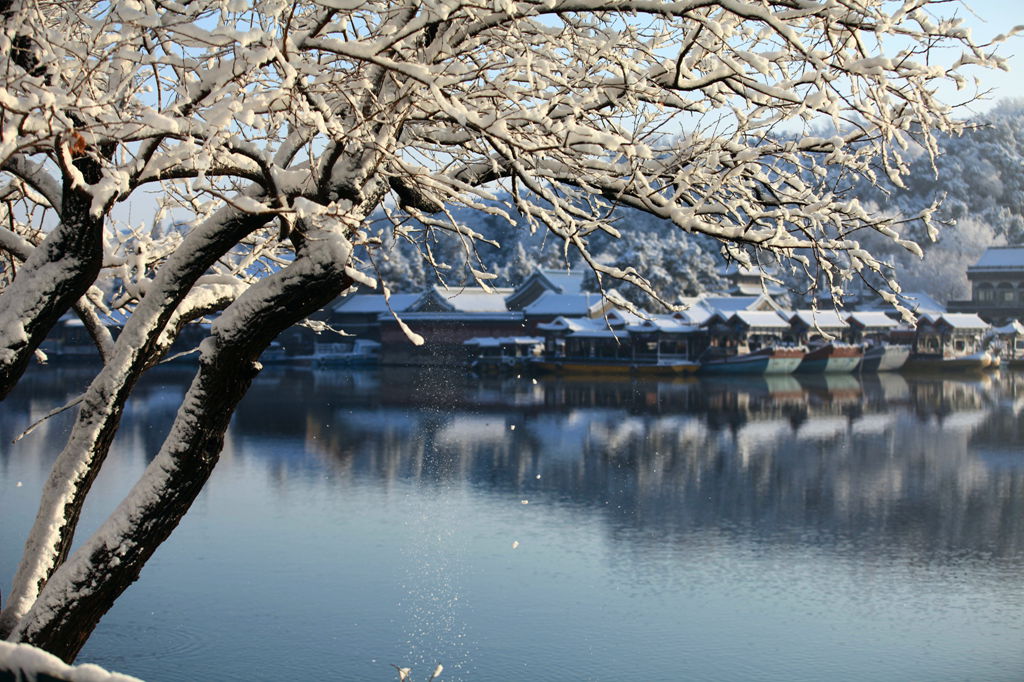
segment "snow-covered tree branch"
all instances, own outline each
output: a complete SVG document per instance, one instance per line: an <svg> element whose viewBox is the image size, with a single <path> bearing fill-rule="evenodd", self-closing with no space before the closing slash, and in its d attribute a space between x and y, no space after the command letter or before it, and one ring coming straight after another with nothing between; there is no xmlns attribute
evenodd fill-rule
<svg viewBox="0 0 1024 682"><path fill-rule="evenodd" d="M677 230L681 249L694 234L748 266L770 255L811 268L816 262L836 281L874 270L891 278L857 235L866 232L912 250L892 217L868 212L835 178L902 184L912 154L936 155L936 135L961 131L954 107L972 99L965 70L1005 65L992 46L974 41L954 15L959 5L941 0L675 0L498 0L492 3L321 0L314 2L196 0L192 2L45 3L0 1L0 170L7 223L0 226L0 250L21 264L5 270L0 301L0 396L11 390L56 319L77 303L121 310L129 318L116 342L98 335L105 364L83 396L74 427L46 485L37 518L0 619L0 635L31 642L71 660L99 619L189 507L215 463L230 414L258 369L256 359L272 338L373 270L365 249L385 237L376 215L451 235L462 247L470 275L485 280L473 249L483 238L470 215L549 232L602 276L623 279L651 295L666 276L602 258L599 242L620 237L615 208L641 210ZM68 557L80 510L117 430L124 405L141 374L160 358L183 323L220 309L196 376L165 445L135 490L99 533ZM116 208L152 195L177 227L165 233L115 220ZM961 89L961 101L941 101L943 82Z"/></svg>

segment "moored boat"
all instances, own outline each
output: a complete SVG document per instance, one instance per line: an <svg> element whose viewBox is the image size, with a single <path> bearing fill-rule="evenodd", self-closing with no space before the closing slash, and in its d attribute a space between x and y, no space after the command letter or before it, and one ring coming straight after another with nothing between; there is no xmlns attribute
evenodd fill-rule
<svg viewBox="0 0 1024 682"><path fill-rule="evenodd" d="M904 367L908 370L978 371L993 367L995 355L983 347L983 336L989 329L989 325L975 314L955 314L948 313L937 316L923 315L918 320L914 351Z"/></svg>
<svg viewBox="0 0 1024 682"><path fill-rule="evenodd" d="M872 372L895 371L904 366L910 355L910 345L892 344L882 342L868 344L863 347L863 356L856 370L861 373Z"/></svg>
<svg viewBox="0 0 1024 682"><path fill-rule="evenodd" d="M465 341L464 345L469 355L469 367L478 374L499 374L520 371L528 367L542 349L543 341L542 337L522 336L512 337L475 337Z"/></svg>
<svg viewBox="0 0 1024 682"><path fill-rule="evenodd" d="M860 346L836 342L827 342L810 348L796 369L799 373L831 373L852 372L860 362L863 356L863 350Z"/></svg>
<svg viewBox="0 0 1024 682"><path fill-rule="evenodd" d="M936 354L923 354L910 357L904 367L909 370L929 370L976 371L987 369L993 365L993 357L988 351L980 351L975 353L956 356L944 356Z"/></svg>
<svg viewBox="0 0 1024 682"><path fill-rule="evenodd" d="M748 353L718 354L725 349L710 348L700 360L700 372L708 374L790 374L800 365L806 353L804 347L792 346L765 346Z"/></svg>
<svg viewBox="0 0 1024 682"><path fill-rule="evenodd" d="M315 366L320 367L345 366L359 366L370 365L378 363L380 358L381 343L370 339L357 338L349 342L317 342L314 347L314 353L312 359Z"/></svg>
<svg viewBox="0 0 1024 682"><path fill-rule="evenodd" d="M698 363L687 360L665 360L650 363L615 360L583 359L538 359L531 363L531 367L541 372L563 374L612 375L655 376L682 376L694 374L698 369Z"/></svg>

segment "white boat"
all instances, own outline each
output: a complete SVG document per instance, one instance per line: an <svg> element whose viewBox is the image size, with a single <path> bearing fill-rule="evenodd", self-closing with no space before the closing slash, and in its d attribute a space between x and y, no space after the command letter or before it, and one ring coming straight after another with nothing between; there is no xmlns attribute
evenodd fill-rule
<svg viewBox="0 0 1024 682"><path fill-rule="evenodd" d="M376 364L379 360L381 344L374 340L357 338L352 341L325 343L316 343L314 347L313 364L320 367Z"/></svg>

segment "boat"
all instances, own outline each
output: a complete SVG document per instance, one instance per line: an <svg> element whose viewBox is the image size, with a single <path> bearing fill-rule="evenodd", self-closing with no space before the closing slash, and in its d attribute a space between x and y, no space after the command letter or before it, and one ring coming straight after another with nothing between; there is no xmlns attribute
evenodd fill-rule
<svg viewBox="0 0 1024 682"><path fill-rule="evenodd" d="M663 360L652 362L637 362L621 360L579 359L555 359L541 358L533 361L530 366L539 372L561 374L616 375L649 376L680 376L691 375L697 372L700 365L696 362L688 360Z"/></svg>
<svg viewBox="0 0 1024 682"><path fill-rule="evenodd" d="M462 342L469 355L469 366L476 374L507 374L525 369L537 355L543 344L543 337L515 336L513 337L474 337Z"/></svg>
<svg viewBox="0 0 1024 682"><path fill-rule="evenodd" d="M922 315L918 320L915 350L904 367L909 370L980 371L995 366L995 353L983 348L984 337L989 334L989 325L975 314L943 314L938 316Z"/></svg>
<svg viewBox="0 0 1024 682"><path fill-rule="evenodd" d="M356 338L352 342L332 343L316 343L314 347L313 364L318 367L345 366L360 366L378 364L380 357L381 344L373 340Z"/></svg>
<svg viewBox="0 0 1024 682"><path fill-rule="evenodd" d="M905 365L905 369L918 371L923 370L978 371L990 368L994 364L993 355L986 351L981 351L970 354L949 356L935 354L921 354L910 357Z"/></svg>
<svg viewBox="0 0 1024 682"><path fill-rule="evenodd" d="M856 370L861 373L872 372L894 371L900 369L907 361L910 355L910 346L901 344L891 344L883 342L877 342L863 345L863 356Z"/></svg>
<svg viewBox="0 0 1024 682"><path fill-rule="evenodd" d="M746 353L728 353L724 347L710 347L700 359L700 372L707 374L788 374L793 372L801 363L807 351L801 346L764 346L756 350Z"/></svg>
<svg viewBox="0 0 1024 682"><path fill-rule="evenodd" d="M863 356L863 350L860 346L832 341L813 346L809 349L795 371L802 373L811 373L852 372L860 363Z"/></svg>

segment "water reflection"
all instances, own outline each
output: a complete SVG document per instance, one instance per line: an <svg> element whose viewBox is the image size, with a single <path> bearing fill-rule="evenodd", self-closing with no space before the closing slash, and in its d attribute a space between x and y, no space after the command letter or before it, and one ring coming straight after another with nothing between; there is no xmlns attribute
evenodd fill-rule
<svg viewBox="0 0 1024 682"><path fill-rule="evenodd" d="M279 478L326 466L338 486L356 477L392 483L402 479L428 483L462 480L485 492L531 496L602 511L612 528L629 528L679 542L693 529L709 526L755 535L765 542L804 542L809 531L821 542L854 546L865 552L915 552L931 556L955 550L1018 558L1024 550L1024 374L1008 374L961 378L904 377L899 374L725 378L665 382L512 378L480 380L454 372L388 370L368 372L269 371L254 385L232 425L226 455L268 457ZM139 387L125 420L127 431L118 437L147 458L159 447L189 378L187 369L158 370ZM50 375L37 374L0 412L0 431L7 437L75 395L85 374L66 369ZM19 445L46 466L68 425L65 414ZM6 462L12 446L0 447L0 463ZM273 443L301 443L303 447L272 447Z"/></svg>
<svg viewBox="0 0 1024 682"><path fill-rule="evenodd" d="M1018 375L974 380L906 379L902 376L780 377L672 383L509 380L485 384L387 375L312 375L305 377L317 403L294 405L295 417L270 421L257 404L276 411L283 391L297 390L294 378L282 374L279 383L261 383L238 426L246 435L300 434L342 481L354 476L425 481L464 479L487 491L545 498L601 511L612 525L655 533L662 540L683 540L691 530L711 525L777 542L804 542L811 531L816 543L829 542L869 552L940 554L946 550L982 552L994 557L1020 557L1024 526L1024 439L1014 398L1020 382ZM413 392L392 389L412 385L425 387Z"/></svg>
<svg viewBox="0 0 1024 682"><path fill-rule="evenodd" d="M467 489L471 499L540 506L551 524L571 518L598 532L617 557L624 557L634 589L646 571L688 571L689 584L705 584L680 557L709 555L709 537L791 559L811 552L827 561L873 570L886 566L948 568L961 576L982 565L966 582L1005 592L996 600L1024 612L1024 375L1009 373L953 378L898 375L791 376L654 381L507 378L482 380L436 369L420 371L314 372L281 369L265 372L253 386L231 426L225 452L226 467L263 470L283 500L300 480L306 496L329 490L339 498L358 490L388 491L403 486L430 497ZM34 374L0 410L0 479L33 470L43 477L67 427L67 416L52 420L12 449L9 436L74 395L87 375L67 368L60 373ZM186 370L157 369L139 386L117 446L138 461L152 456L166 432L190 375ZM403 581L428 580L439 608L420 618L443 626L442 637L465 635L456 576L473 573L473 558L438 553L429 570L405 566ZM429 554L434 532L450 540L456 526L473 524L438 505L405 517L413 529L415 555ZM311 503L311 515L331 503ZM1024 660L1019 643L1009 657ZM422 651L444 645L417 642ZM461 641L459 657L471 648Z"/></svg>

